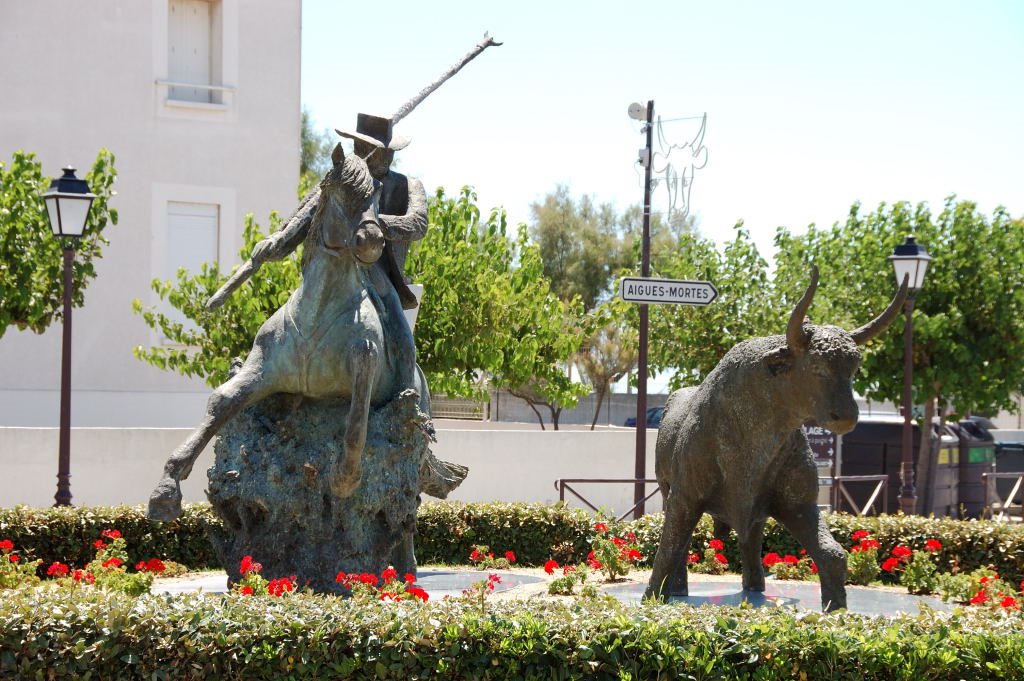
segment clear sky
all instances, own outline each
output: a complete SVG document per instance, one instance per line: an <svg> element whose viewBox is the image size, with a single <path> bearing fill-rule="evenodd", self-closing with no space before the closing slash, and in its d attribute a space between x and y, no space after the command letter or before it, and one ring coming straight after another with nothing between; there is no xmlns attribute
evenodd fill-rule
<svg viewBox="0 0 1024 681"><path fill-rule="evenodd" d="M503 204L512 223L530 220L529 206L561 183L621 208L642 201L642 175L635 158L644 141L639 124L627 117L628 104L654 100L656 116L673 119L707 113L707 167L696 172L690 199L702 233L720 242L731 237L733 223L742 218L765 255L779 224L798 230L811 223L828 225L843 218L853 200L873 209L880 201L927 201L936 209L950 192L977 202L986 214L1002 203L1016 216L1024 212L1024 1L780 2L533 2L387 2L364 11L334 0L303 0L301 99L320 127L354 129L357 112L389 115L476 44L486 30L505 45L488 49L397 125L396 132L414 140L398 157L401 171L421 178L429 191L440 185L453 193L466 184L476 187L482 210ZM685 143L697 132L694 120L664 124L670 142ZM654 210L665 210L667 197L656 189Z"/></svg>

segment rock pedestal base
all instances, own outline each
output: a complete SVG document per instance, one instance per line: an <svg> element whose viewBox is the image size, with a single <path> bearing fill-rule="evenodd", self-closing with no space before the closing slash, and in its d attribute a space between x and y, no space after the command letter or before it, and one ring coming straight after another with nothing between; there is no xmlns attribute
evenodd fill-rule
<svg viewBox="0 0 1024 681"><path fill-rule="evenodd" d="M430 420L417 409L415 392L409 391L380 409L371 410L360 483L348 498L333 496L327 477L333 463L344 456L345 425L349 407L348 400L318 400L282 395L271 396L245 410L222 428L215 444L215 463L209 470L208 497L224 528L211 529L211 541L231 581L237 580L240 559L247 554L263 565L261 574L268 579L294 575L298 584L323 593L345 593L334 577L339 571L381 573L390 563L402 574L416 571L413 544L419 498L421 468L429 457Z"/></svg>

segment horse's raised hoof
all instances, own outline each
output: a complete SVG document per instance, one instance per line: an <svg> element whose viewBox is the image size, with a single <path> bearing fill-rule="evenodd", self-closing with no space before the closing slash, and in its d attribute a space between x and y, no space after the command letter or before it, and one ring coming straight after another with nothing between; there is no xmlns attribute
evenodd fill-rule
<svg viewBox="0 0 1024 681"><path fill-rule="evenodd" d="M149 501L148 516L149 520L167 522L172 521L180 516L182 509L182 494L180 488L180 482L168 477L161 479L152 493Z"/></svg>

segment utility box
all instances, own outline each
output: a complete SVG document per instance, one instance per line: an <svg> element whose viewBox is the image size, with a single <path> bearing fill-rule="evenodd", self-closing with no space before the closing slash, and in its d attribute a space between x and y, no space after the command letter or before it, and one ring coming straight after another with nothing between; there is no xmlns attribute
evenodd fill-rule
<svg viewBox="0 0 1024 681"><path fill-rule="evenodd" d="M960 459L959 438L953 429L946 425L940 434L938 451L936 456L932 492L932 501L930 509L925 509L926 514L933 514L937 516L946 516L957 517L959 513L959 487ZM917 494L921 494L921 485Z"/></svg>

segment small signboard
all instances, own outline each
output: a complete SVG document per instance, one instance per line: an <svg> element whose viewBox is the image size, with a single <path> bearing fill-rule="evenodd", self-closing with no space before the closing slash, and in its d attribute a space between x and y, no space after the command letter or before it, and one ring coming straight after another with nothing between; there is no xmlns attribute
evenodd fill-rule
<svg viewBox="0 0 1024 681"><path fill-rule="evenodd" d="M674 280L655 278L625 277L620 281L620 298L627 302L657 304L677 304L703 306L710 304L717 298L718 292L711 282L701 281Z"/></svg>
<svg viewBox="0 0 1024 681"><path fill-rule="evenodd" d="M831 462L835 455L837 444L837 435L814 422L815 421L811 421L804 424L802 428L814 456L817 461L822 462Z"/></svg>

